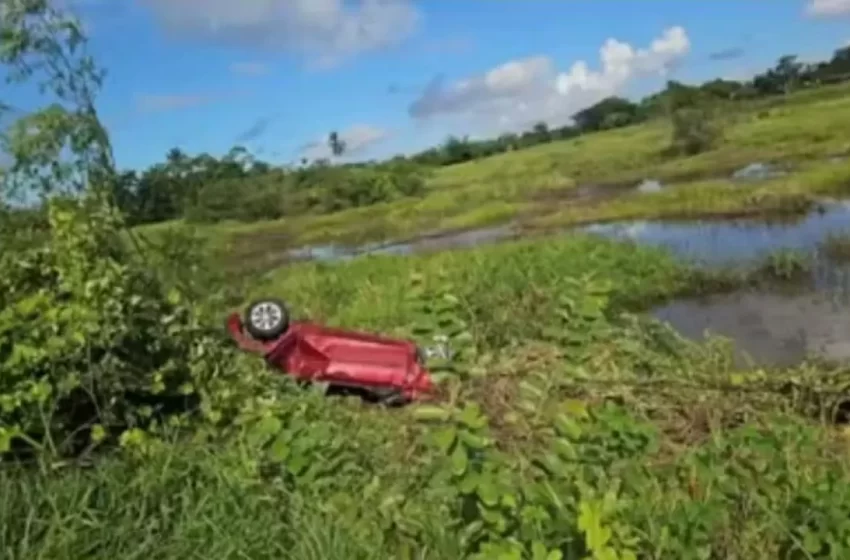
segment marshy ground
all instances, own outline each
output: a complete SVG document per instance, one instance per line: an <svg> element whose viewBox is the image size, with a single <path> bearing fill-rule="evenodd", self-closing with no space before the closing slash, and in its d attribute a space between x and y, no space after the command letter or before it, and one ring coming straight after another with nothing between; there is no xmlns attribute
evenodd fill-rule
<svg viewBox="0 0 850 560"><path fill-rule="evenodd" d="M330 214L248 225L222 224L194 229L214 250L205 264L241 289L239 301L261 294L286 299L299 316L337 325L423 339L446 330L463 354L443 375L439 402L392 410L292 387L253 358L229 351L219 333L203 334L191 320L196 307L224 315L224 301L208 285L190 306L171 290L167 300L151 290L129 299L127 291L150 287L125 274L152 266L129 259L119 267L99 252L103 247L70 226L38 256L48 279L76 279L54 302L40 292L3 310L3 333L16 333L10 372L41 373L68 363L60 382L72 382L90 369L92 355L76 327L85 320L90 335L115 327L101 344L118 357L127 345L109 346L126 333L101 318L125 312L149 335L141 357L183 341L150 376L159 388L163 372L188 373L206 407L192 416L128 431L85 469L54 462L0 469L0 552L12 558L234 558L457 559L489 545L503 547L486 558L845 558L850 547L850 476L846 425L850 322L847 311L850 207L840 199L850 193L850 136L834 123L850 119L850 100L845 86L823 88L730 111L722 144L698 156L666 156L670 130L662 121L600 133L440 169L431 176L425 196ZM49 392L9 375L22 386L2 405L17 406L39 419ZM196 286L205 280L202 263L175 261L169 270ZM84 264L97 278L118 279L101 294L78 272ZM139 228L154 237L190 231L181 223ZM129 314L130 300L180 314ZM44 318L76 320L56 335ZM16 267L20 286L31 282L31 268ZM703 336L706 330L728 336L731 341ZM35 313L50 303L62 312ZM124 371L108 361L105 372Z"/></svg>

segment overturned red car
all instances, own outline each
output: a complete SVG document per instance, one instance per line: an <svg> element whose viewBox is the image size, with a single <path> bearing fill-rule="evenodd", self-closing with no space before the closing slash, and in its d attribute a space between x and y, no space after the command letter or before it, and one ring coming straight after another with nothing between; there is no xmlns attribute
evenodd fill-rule
<svg viewBox="0 0 850 560"><path fill-rule="evenodd" d="M228 331L240 348L262 355L267 363L301 381L327 384L330 390L359 393L363 396L389 404L399 404L433 395L434 386L425 365L425 354L414 342L324 326L306 321L291 321L289 312L284 302L274 299L262 299L250 304L241 318L239 313L232 313L227 320Z"/></svg>

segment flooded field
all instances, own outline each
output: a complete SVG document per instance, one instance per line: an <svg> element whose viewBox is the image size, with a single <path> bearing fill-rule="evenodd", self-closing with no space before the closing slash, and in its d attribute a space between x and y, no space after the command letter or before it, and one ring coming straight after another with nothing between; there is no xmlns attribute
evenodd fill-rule
<svg viewBox="0 0 850 560"><path fill-rule="evenodd" d="M467 248L519 238L520 234L512 224L501 226L438 234L416 238L411 240L387 243L379 243L369 244L358 247L347 247L336 245L328 245L308 247L289 251L291 260L308 260L331 261L347 260L355 257L367 255L406 255L415 253Z"/></svg>
<svg viewBox="0 0 850 560"><path fill-rule="evenodd" d="M819 291L803 291L796 293L781 291L746 291L737 293L674 301L651 310L652 316L668 323L683 335L694 340L703 340L707 334L718 335L734 340L735 346L735 361L740 368L750 364L768 367L792 366L812 356L840 363L850 361L850 308L846 302Z"/></svg>
<svg viewBox="0 0 850 560"><path fill-rule="evenodd" d="M791 249L808 255L811 267L808 278L792 289L769 288L674 301L650 310L653 316L670 324L685 336L699 341L708 333L733 339L736 347L736 361L743 367L750 361L756 365L772 367L790 366L812 356L838 362L850 362L850 267L846 262L833 259L823 249L823 245L830 237L850 234L850 204L833 203L793 223L760 223L743 220L720 222L663 223L642 221L594 225L583 228L584 232L666 247L683 258L705 266L751 265L776 252Z"/></svg>
<svg viewBox="0 0 850 560"><path fill-rule="evenodd" d="M817 357L838 362L850 362L850 258L838 259L824 247L828 239L850 235L850 202L824 202L817 210L791 221L769 222L750 219L711 221L663 222L639 220L589 225L567 230L566 234L579 232L666 248L685 260L702 267L750 267L779 252L789 250L806 256L807 274L792 290L767 288L672 301L648 311L651 315L670 324L685 336L699 341L707 334L721 335L735 341L737 362L742 366L752 363L768 367L790 366L809 357ZM407 241L350 248L329 245L290 251L290 258L334 261L374 254L403 255L473 247L520 238L522 233L512 225L495 227L426 236ZM733 175L739 181L756 181L784 172L771 166L753 164ZM654 192L667 186L648 178L634 188L644 192Z"/></svg>
<svg viewBox="0 0 850 560"><path fill-rule="evenodd" d="M579 229L583 232L665 247L685 259L709 266L751 263L780 250L795 250L808 253L817 251L822 243L831 236L850 233L850 203L825 203L821 209L793 221L777 222L768 222L746 219L714 221L660 222L642 220L589 225Z"/></svg>

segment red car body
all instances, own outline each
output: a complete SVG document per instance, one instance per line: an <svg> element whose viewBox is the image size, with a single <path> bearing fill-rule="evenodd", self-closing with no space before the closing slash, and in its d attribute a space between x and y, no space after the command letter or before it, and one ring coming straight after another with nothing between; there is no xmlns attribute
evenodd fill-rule
<svg viewBox="0 0 850 560"><path fill-rule="evenodd" d="M307 322L292 322L283 334L271 341L255 340L246 333L241 318L237 312L228 316L227 327L232 337L242 349L263 355L269 364L299 380L324 383L337 387L364 390L377 394L395 394L407 400L415 400L432 395L434 387L428 371L423 365L417 345L411 341L395 339L323 326Z"/></svg>

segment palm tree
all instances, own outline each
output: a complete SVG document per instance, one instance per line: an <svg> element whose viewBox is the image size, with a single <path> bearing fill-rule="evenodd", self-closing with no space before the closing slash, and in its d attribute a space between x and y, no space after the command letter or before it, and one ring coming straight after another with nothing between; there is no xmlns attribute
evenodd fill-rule
<svg viewBox="0 0 850 560"><path fill-rule="evenodd" d="M328 140L328 144L331 150L331 152L335 157L339 157L344 153L346 146L345 142L341 139L339 135L336 131L332 131L329 135Z"/></svg>

